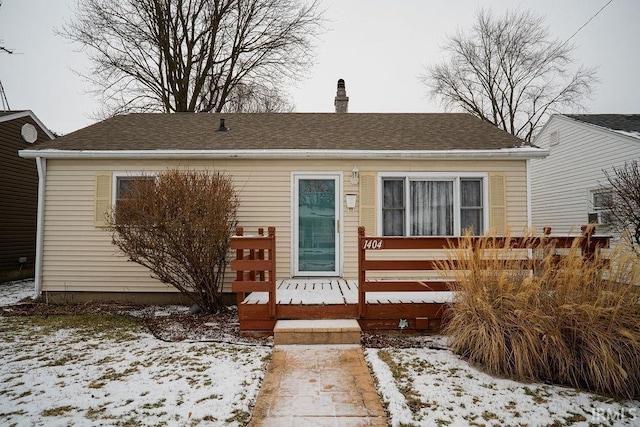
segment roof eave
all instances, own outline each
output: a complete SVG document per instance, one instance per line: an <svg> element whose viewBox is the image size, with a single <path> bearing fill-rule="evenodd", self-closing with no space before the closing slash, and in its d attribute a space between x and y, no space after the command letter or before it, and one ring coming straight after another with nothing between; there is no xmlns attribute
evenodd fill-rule
<svg viewBox="0 0 640 427"><path fill-rule="evenodd" d="M543 158L549 156L549 150L533 147L474 150L297 150L278 149L268 150L68 150L46 149L34 150L26 149L19 152L20 156L24 158L70 159L217 159L315 159L319 158L330 159L473 159L524 159Z"/></svg>
<svg viewBox="0 0 640 427"><path fill-rule="evenodd" d="M10 121L25 117L31 117L34 121L41 129L51 140L55 139L55 136L40 120L31 110L24 110L22 111L17 111L17 112L0 117L0 122Z"/></svg>

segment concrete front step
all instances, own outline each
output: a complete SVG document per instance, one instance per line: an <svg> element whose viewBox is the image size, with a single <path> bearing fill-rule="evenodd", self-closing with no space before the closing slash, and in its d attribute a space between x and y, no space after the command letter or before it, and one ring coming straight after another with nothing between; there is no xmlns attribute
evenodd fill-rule
<svg viewBox="0 0 640 427"><path fill-rule="evenodd" d="M360 337L361 329L357 320L353 319L321 319L317 320L278 320L274 328L274 345L307 344L360 344Z"/></svg>

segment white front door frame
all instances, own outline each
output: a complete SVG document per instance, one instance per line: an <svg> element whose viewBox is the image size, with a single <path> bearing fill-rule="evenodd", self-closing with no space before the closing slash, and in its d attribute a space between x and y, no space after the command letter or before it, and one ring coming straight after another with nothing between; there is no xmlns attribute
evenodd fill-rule
<svg viewBox="0 0 640 427"><path fill-rule="evenodd" d="M338 171L305 171L297 172L295 171L291 173L291 199L292 203L291 216L291 227L292 231L291 248L291 265L292 277L341 277L343 269L343 208L342 204L343 184L343 173ZM310 180L308 179L329 180L334 180L335 184L335 216L334 220L335 244L335 268L331 271L310 271L301 269L299 264L300 258L299 247L300 243L299 216L299 184L301 180Z"/></svg>

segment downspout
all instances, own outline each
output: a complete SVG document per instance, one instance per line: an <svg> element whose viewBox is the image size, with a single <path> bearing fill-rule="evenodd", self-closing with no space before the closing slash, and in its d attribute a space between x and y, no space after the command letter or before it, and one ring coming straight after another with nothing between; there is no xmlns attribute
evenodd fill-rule
<svg viewBox="0 0 640 427"><path fill-rule="evenodd" d="M36 250L34 288L34 298L38 298L41 294L42 290L42 278L43 256L44 224L45 189L46 183L46 159L42 157L36 157L36 163L39 180L38 183L37 221L36 236Z"/></svg>
<svg viewBox="0 0 640 427"><path fill-rule="evenodd" d="M526 189L527 211L527 226L530 230L532 227L532 208L531 203L532 205L531 174L531 159L526 159Z"/></svg>
<svg viewBox="0 0 640 427"><path fill-rule="evenodd" d="M528 232L531 232L532 226L532 209L531 202L532 204L531 181L531 159L527 159L525 162L526 172L526 191L527 213L527 224ZM527 250L527 255L530 260L533 260L534 256L534 252L531 248ZM533 275L534 271L532 269L529 275Z"/></svg>

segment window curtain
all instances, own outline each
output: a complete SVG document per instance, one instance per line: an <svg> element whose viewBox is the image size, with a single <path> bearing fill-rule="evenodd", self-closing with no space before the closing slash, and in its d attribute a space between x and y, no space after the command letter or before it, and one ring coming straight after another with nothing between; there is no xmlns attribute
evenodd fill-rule
<svg viewBox="0 0 640 427"><path fill-rule="evenodd" d="M453 182L449 181L412 181L410 184L410 197L411 201L410 205L411 235L416 236L440 236L453 235Z"/></svg>
<svg viewBox="0 0 640 427"><path fill-rule="evenodd" d="M462 234L472 228L473 234L478 235L483 233L483 224L482 181L477 179L465 179L461 181L461 226Z"/></svg>
<svg viewBox="0 0 640 427"><path fill-rule="evenodd" d="M405 214L404 205L404 180L393 179L395 180L383 180L383 235L388 236L404 236L404 218Z"/></svg>

